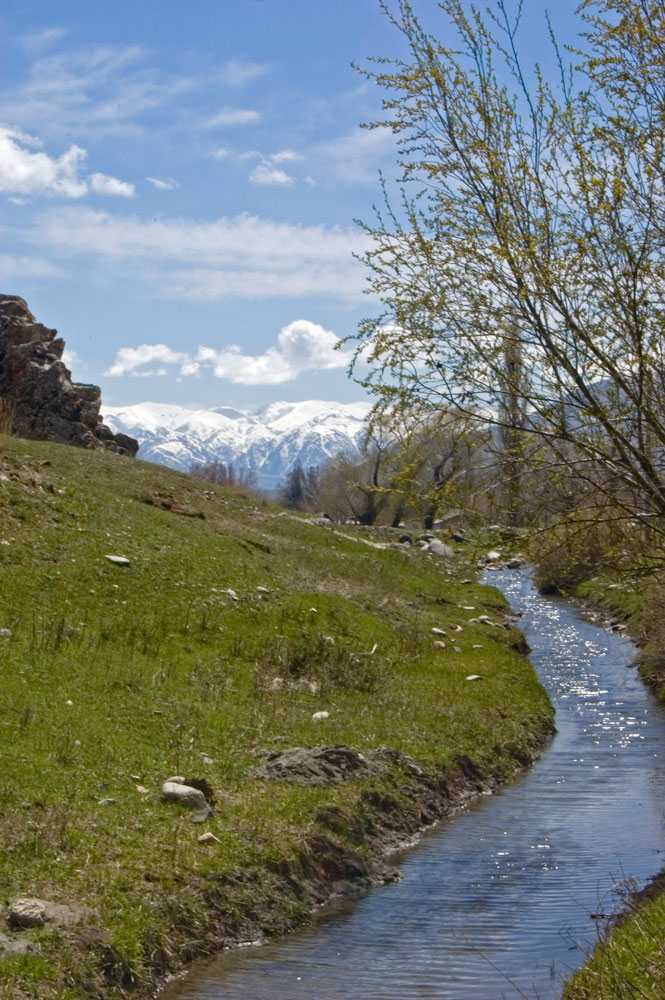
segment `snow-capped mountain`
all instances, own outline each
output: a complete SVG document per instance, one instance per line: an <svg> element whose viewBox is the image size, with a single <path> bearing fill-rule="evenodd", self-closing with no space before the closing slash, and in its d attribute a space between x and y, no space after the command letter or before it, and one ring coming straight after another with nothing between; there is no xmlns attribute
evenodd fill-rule
<svg viewBox="0 0 665 1000"><path fill-rule="evenodd" d="M319 465L340 452L356 452L363 437L370 404L361 402L348 404L311 400L295 403L275 402L253 413L226 407L196 410L174 405L147 402L125 407L102 406L103 419L113 431L128 434L139 441L139 458L187 471L193 463L207 463L215 460L233 464L236 470L254 470L260 488L273 489L298 462L306 469L313 465Z"/></svg>

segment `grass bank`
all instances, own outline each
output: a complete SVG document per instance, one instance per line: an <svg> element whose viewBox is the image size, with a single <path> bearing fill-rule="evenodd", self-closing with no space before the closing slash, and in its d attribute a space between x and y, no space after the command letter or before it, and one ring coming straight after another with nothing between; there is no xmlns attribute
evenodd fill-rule
<svg viewBox="0 0 665 1000"><path fill-rule="evenodd" d="M507 607L500 593L473 583L474 546L459 548L454 561L392 547L377 548L243 496L160 467L116 456L50 444L0 438L0 788L0 991L3 997L66 1000L150 995L166 974L224 945L293 928L323 899L392 876L381 860L386 848L459 805L466 796L502 781L533 758L552 729L551 706L521 648L520 633L501 624ZM336 784L300 784L257 777L257 769L281 749L339 744L361 752L369 765ZM189 810L161 799L161 783L173 774L206 782L214 792L214 816L196 825ZM42 925L16 930L7 918L16 899L28 896L64 905L72 920L48 920ZM484 614L497 625L469 621Z"/></svg>

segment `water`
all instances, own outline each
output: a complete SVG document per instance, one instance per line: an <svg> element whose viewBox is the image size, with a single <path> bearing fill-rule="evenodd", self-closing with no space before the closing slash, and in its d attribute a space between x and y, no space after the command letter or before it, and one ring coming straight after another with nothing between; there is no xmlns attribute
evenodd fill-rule
<svg viewBox="0 0 665 1000"><path fill-rule="evenodd" d="M310 1000L493 1000L525 996L546 1000L560 996L563 979L580 964L595 938L599 922L590 915L607 912L618 902L611 886L630 875L642 883L665 865L665 772L664 767L665 715L629 666L635 653L631 641L582 620L567 602L539 597L523 575L505 572L490 579L506 593L514 609L524 612L522 627L532 648L532 660L555 705L558 734L534 769L498 794L484 798L459 817L445 823L399 860L403 881L373 891L358 902L326 911L310 930L265 946L224 955L195 972L176 992L166 994L173 1000Z"/></svg>

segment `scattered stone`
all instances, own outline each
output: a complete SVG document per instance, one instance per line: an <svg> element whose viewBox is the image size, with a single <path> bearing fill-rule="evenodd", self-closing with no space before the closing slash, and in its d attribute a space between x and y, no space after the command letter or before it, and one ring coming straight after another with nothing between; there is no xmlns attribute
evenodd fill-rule
<svg viewBox="0 0 665 1000"><path fill-rule="evenodd" d="M35 898L23 898L15 901L10 907L8 915L8 920L10 925L15 928L43 927L46 922L46 909L43 901Z"/></svg>
<svg viewBox="0 0 665 1000"><path fill-rule="evenodd" d="M446 631L440 628L436 627L432 627L431 630L432 633L440 635L447 635Z"/></svg>
<svg viewBox="0 0 665 1000"><path fill-rule="evenodd" d="M8 922L11 927L18 929L24 929L32 927L42 927L48 922L60 927L68 927L92 916L93 912L85 906L60 904L34 897L24 897L14 901L9 907L8 916Z"/></svg>
<svg viewBox="0 0 665 1000"><path fill-rule="evenodd" d="M328 635L323 637L323 641L329 644L333 645L335 644L335 640L333 636Z"/></svg>
<svg viewBox="0 0 665 1000"><path fill-rule="evenodd" d="M459 530L452 533L452 538L455 542L460 543L464 542L466 537L465 532Z"/></svg>
<svg viewBox="0 0 665 1000"><path fill-rule="evenodd" d="M402 544L411 545L413 544L411 536L407 534L403 534L399 536L399 542Z"/></svg>
<svg viewBox="0 0 665 1000"><path fill-rule="evenodd" d="M486 554L485 558L487 562L495 562L500 561L501 557L501 553L497 550L491 550Z"/></svg>
<svg viewBox="0 0 665 1000"><path fill-rule="evenodd" d="M435 535L429 532L417 536L416 541L419 542L423 542L429 543L431 540L435 539Z"/></svg>
<svg viewBox="0 0 665 1000"><path fill-rule="evenodd" d="M12 632L11 630L6 628L2 628L1 630L0 628L0 638L11 639L12 637Z"/></svg>
<svg viewBox="0 0 665 1000"><path fill-rule="evenodd" d="M198 842L204 844L215 842L217 843L221 843L221 840L215 836L212 832L206 832L197 838Z"/></svg>
<svg viewBox="0 0 665 1000"><path fill-rule="evenodd" d="M319 711L312 714L312 719L318 721L328 719L330 714L328 711Z"/></svg>
<svg viewBox="0 0 665 1000"><path fill-rule="evenodd" d="M206 798L202 790L186 783L185 778L180 776L172 776L164 781L161 789L162 797L167 801L176 802L190 809L202 810L207 809L208 805Z"/></svg>
<svg viewBox="0 0 665 1000"><path fill-rule="evenodd" d="M141 784L137 784L135 787L136 791L140 794L149 794L149 790Z"/></svg>
<svg viewBox="0 0 665 1000"><path fill-rule="evenodd" d="M228 588L219 592L227 594L235 601L239 601L239 598L236 592L232 588Z"/></svg>
<svg viewBox="0 0 665 1000"><path fill-rule="evenodd" d="M103 557L113 564L119 566L130 566L130 561L128 558L111 554L107 554Z"/></svg>
<svg viewBox="0 0 665 1000"><path fill-rule="evenodd" d="M266 593L266 594L270 593L270 592L269 588L262 586L258 586L257 585L256 590L261 593Z"/></svg>
<svg viewBox="0 0 665 1000"><path fill-rule="evenodd" d="M103 806L110 806L116 804L116 799L112 798L105 798L98 801L98 805Z"/></svg>
<svg viewBox="0 0 665 1000"><path fill-rule="evenodd" d="M454 551L449 546L437 539L433 539L427 546L427 551L438 556L448 558L454 558Z"/></svg>
<svg viewBox="0 0 665 1000"><path fill-rule="evenodd" d="M519 569L524 565L524 560L518 557L510 559L506 564L507 568L512 570Z"/></svg>
<svg viewBox="0 0 665 1000"><path fill-rule="evenodd" d="M476 681L482 679L481 675L473 674L466 676L466 681Z"/></svg>
<svg viewBox="0 0 665 1000"><path fill-rule="evenodd" d="M493 524L489 526L488 526L487 530L490 531L495 532L499 532L503 530L502 525L498 524Z"/></svg>
<svg viewBox="0 0 665 1000"><path fill-rule="evenodd" d="M291 748L269 753L265 763L260 767L254 769L253 773L256 777L266 780L286 781L299 785L323 786L343 783L355 777L365 777L377 772L377 766L356 749L343 745L321 745L311 748Z"/></svg>
<svg viewBox="0 0 665 1000"><path fill-rule="evenodd" d="M454 632L459 632L463 631L463 629L461 625L457 624L453 624L449 626L451 630L456 631Z"/></svg>
<svg viewBox="0 0 665 1000"><path fill-rule="evenodd" d="M438 640L434 642L434 646L440 648L445 648L446 645L444 641Z"/></svg>

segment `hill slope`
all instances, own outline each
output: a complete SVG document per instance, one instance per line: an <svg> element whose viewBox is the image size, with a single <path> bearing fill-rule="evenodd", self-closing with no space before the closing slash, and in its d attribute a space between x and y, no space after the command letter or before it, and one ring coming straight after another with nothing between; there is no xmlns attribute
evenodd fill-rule
<svg viewBox="0 0 665 1000"><path fill-rule="evenodd" d="M462 552L454 562L390 547L377 547L158 466L118 456L50 444L0 438L0 614L1 898L11 905L26 895L63 905L73 924L59 918L22 930L0 917L0 991L3 997L54 1000L148 995L160 978L200 953L293 926L330 893L382 878L381 852L476 792L510 776L515 767L531 759L551 728L551 710L513 630L468 623L482 609L501 622L504 601L495 591L459 581L471 571ZM189 810L160 798L162 781L176 775L207 782L214 791L214 815L196 825ZM314 785L305 773L268 772L283 749L334 745L347 748ZM444 642L432 629L462 628Z"/></svg>

